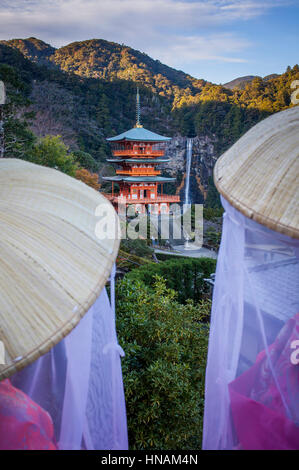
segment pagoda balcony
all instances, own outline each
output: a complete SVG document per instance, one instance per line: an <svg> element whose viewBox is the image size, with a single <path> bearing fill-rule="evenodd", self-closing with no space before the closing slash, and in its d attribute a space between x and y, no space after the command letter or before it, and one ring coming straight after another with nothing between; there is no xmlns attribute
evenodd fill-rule
<svg viewBox="0 0 299 470"><path fill-rule="evenodd" d="M135 176L154 176L162 174L160 173L162 172L158 170L154 170L151 168L133 168L129 170L116 170L116 174L120 175Z"/></svg>
<svg viewBox="0 0 299 470"><path fill-rule="evenodd" d="M125 202L129 204L144 204L167 203L179 203L180 201L180 196L178 195L161 195L154 198L132 198L130 194L126 197L121 197L121 196L104 193L102 193L103 195L113 203L119 203L117 202L124 203Z"/></svg>
<svg viewBox="0 0 299 470"><path fill-rule="evenodd" d="M112 150L113 156L120 157L126 156L145 157L143 156L153 157L164 156L164 150L148 150L140 151L140 149L138 150Z"/></svg>

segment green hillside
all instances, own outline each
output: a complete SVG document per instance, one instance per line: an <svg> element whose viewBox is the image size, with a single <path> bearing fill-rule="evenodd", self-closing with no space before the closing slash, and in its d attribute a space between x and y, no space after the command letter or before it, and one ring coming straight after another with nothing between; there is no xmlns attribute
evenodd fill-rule
<svg viewBox="0 0 299 470"><path fill-rule="evenodd" d="M213 156L217 157L253 125L270 114L291 106L291 82L299 78L299 66L288 67L285 73L262 78L256 77L244 85L242 89L230 89L201 80L167 66L141 52L125 46L99 39L76 42L58 49L35 38L0 41L0 78L7 84L8 102L4 108L6 135L6 155L23 157L27 144L32 146L35 136L60 135L71 150L81 150L89 153L99 162L104 162L110 151L105 138L120 133L134 125L136 83L140 86L142 121L144 126L156 132L171 136L211 136L215 141ZM105 171L113 171L106 167Z"/></svg>
<svg viewBox="0 0 299 470"><path fill-rule="evenodd" d="M3 43L17 49L27 58L37 63L46 63L50 66L56 66L62 70L70 73L74 73L83 77L104 79L111 81L117 79L131 80L135 82L141 82L152 90L166 97L173 97L180 93L180 90L188 88L194 93L198 88L202 88L206 82L202 80L198 80L182 72L169 67L141 52L126 46L100 39L95 39L72 43L66 46L56 49L36 38L14 39Z"/></svg>
<svg viewBox="0 0 299 470"><path fill-rule="evenodd" d="M8 130L8 126L18 134L21 126L28 131L28 124L38 137L42 137L48 134L57 135L62 135L64 141L72 148L90 152L98 161L104 161L111 150L105 141L106 137L121 132L134 125L136 85L132 81L117 79L112 81L89 78L83 79L74 74L69 73L32 62L16 49L1 43L0 48L0 79L4 81L6 85L8 97L7 103L4 108L6 132L7 139L12 136ZM141 86L142 100L142 116L144 124L155 131L163 133L173 132L174 125L171 121L171 106L165 98L153 94L150 90ZM18 156L14 149L7 145L7 156Z"/></svg>

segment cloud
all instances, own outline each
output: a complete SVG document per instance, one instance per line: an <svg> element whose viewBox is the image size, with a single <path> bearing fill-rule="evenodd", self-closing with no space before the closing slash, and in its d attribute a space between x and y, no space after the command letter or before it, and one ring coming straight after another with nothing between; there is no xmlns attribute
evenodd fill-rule
<svg viewBox="0 0 299 470"><path fill-rule="evenodd" d="M261 15L270 8L282 4L277 0L198 0L94 0L0 0L1 39L36 36L57 47L75 41L92 38L101 38L125 44L148 54L176 68L183 68L184 64L206 60L213 60L225 62L245 62L242 52L251 43L233 32L227 33L229 27L233 28L234 22L247 21Z"/></svg>
<svg viewBox="0 0 299 470"><path fill-rule="evenodd" d="M208 60L220 62L242 63L247 62L245 58L234 55L250 45L247 41L238 39L231 34L227 33L225 34L220 34L197 36L188 36L176 37L168 36L164 41L164 48L160 47L159 43L151 46L152 55L167 64L176 68L183 68L185 64L189 64ZM160 45L164 38L161 37Z"/></svg>

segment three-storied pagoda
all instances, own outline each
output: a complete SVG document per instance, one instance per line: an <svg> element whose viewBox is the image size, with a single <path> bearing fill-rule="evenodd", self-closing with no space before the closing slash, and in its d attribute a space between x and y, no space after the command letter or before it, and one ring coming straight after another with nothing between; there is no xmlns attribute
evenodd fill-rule
<svg viewBox="0 0 299 470"><path fill-rule="evenodd" d="M116 176L108 177L103 177L104 180L112 182L112 195L107 195L113 204L117 205L118 202L124 202L128 205L134 204L136 212L149 212L158 214L163 213L168 213L170 203L178 203L181 197L177 196L163 195L163 183L169 182L173 182L175 178L164 177L160 176L161 171L156 169L156 165L169 161L169 158L165 158L165 142L171 140L171 138L159 135L144 128L140 122L140 114L139 93L137 89L137 119L135 127L119 135L107 139L112 145L113 159L107 159L108 162L118 164L121 168L116 170ZM119 192L115 195L114 188L115 181L119 186ZM160 192L158 189L160 184Z"/></svg>

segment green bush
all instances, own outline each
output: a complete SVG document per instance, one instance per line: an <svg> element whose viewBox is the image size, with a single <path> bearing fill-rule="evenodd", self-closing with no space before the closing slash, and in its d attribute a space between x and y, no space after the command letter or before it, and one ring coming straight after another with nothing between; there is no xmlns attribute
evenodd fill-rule
<svg viewBox="0 0 299 470"><path fill-rule="evenodd" d="M204 278L210 277L210 274L215 272L216 264L216 260L209 258L183 258L179 257L160 263L154 263L134 269L125 276L130 279L140 280L149 286L153 286L157 274L165 279L167 287L176 291L178 295L178 301L183 303L190 299L197 301L202 299L204 293L209 293L209 288L204 282Z"/></svg>
<svg viewBox="0 0 299 470"><path fill-rule="evenodd" d="M92 155L86 152L79 150L77 151L73 151L73 155L76 162L82 167L86 169L92 173L97 173L99 170L99 164L92 156Z"/></svg>
<svg viewBox="0 0 299 470"><path fill-rule="evenodd" d="M139 257L150 258L152 258L153 249L149 246L148 245L146 240L140 239L133 240L129 239L122 239L120 248L124 251L131 254L131 255L135 255Z"/></svg>
<svg viewBox="0 0 299 470"><path fill-rule="evenodd" d="M206 220L212 221L216 221L223 216L224 209L222 208L216 208L208 207L204 207L203 210L203 218Z"/></svg>
<svg viewBox="0 0 299 470"><path fill-rule="evenodd" d="M68 153L68 148L61 139L61 136L52 136L48 135L43 138L39 139L39 142L34 146L31 154L29 160L34 163L56 169L69 175L74 177L78 166L72 153Z"/></svg>
<svg viewBox="0 0 299 470"><path fill-rule="evenodd" d="M221 233L220 231L216 231L213 227L209 227L206 231L205 234L205 238L208 243L209 246L214 248L218 250L220 245L221 239Z"/></svg>
<svg viewBox="0 0 299 470"><path fill-rule="evenodd" d="M175 259L173 260L184 259L189 259L189 257L180 255L169 254L168 252L164 253L158 252L157 251L156 256L159 261L169 261Z"/></svg>
<svg viewBox="0 0 299 470"><path fill-rule="evenodd" d="M122 366L126 403L130 449L182 450L199 449L201 444L202 423L204 400L204 380L209 328L207 321L210 309L210 301L201 302L197 305L190 301L183 305L176 301L176 292L167 288L163 279L156 277L153 290L137 280L124 279L117 284L117 325L118 339L126 354Z"/></svg>

